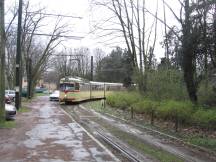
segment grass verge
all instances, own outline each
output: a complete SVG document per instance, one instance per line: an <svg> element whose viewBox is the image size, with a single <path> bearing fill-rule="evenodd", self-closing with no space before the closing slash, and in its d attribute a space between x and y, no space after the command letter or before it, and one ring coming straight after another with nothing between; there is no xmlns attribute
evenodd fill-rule
<svg viewBox="0 0 216 162"><path fill-rule="evenodd" d="M48 96L50 94L42 93L35 93L34 95L35 97L40 96Z"/></svg>
<svg viewBox="0 0 216 162"><path fill-rule="evenodd" d="M26 112L30 112L31 110L30 109L26 107L23 107L19 109L18 112L25 113Z"/></svg>
<svg viewBox="0 0 216 162"><path fill-rule="evenodd" d="M16 122L14 121L3 121L1 122L0 123L0 128L15 128L16 126Z"/></svg>
<svg viewBox="0 0 216 162"><path fill-rule="evenodd" d="M205 137L199 137L193 136L195 137L188 138L188 142L192 143L193 144L207 148L211 150L216 151L216 139Z"/></svg>
<svg viewBox="0 0 216 162"><path fill-rule="evenodd" d="M112 134L116 137L124 142L126 142L130 147L134 148L134 149L139 151L145 155L149 156L158 160L162 162L183 162L183 160L176 156L168 152L162 150L156 147L152 146L149 145L145 143L140 141L140 139L139 139L133 135L126 133L125 132L120 130L117 128L113 127L99 119L99 120L95 122L97 122L110 132Z"/></svg>
<svg viewBox="0 0 216 162"><path fill-rule="evenodd" d="M193 136L191 133L183 131L184 132L178 131L180 132L174 132L172 131L168 128L163 128L155 125L155 126L150 125L149 123L144 120L140 120L137 118L136 118L132 121L139 125L153 129L169 135L179 138L191 144L192 144L214 151L216 151L216 141L215 137L208 137L204 136L200 137L201 136L194 133ZM111 107L108 105L104 108L101 101L92 101L94 102L89 102L84 104L85 107L92 109L100 113L106 113L117 117L120 118L128 120L132 120L130 118L130 112L126 111L120 111L119 109Z"/></svg>
<svg viewBox="0 0 216 162"><path fill-rule="evenodd" d="M136 150L138 150L144 154L154 158L162 162L183 162L183 160L176 156L171 154L172 153L167 152L153 146L151 146L145 143L141 142L140 141L138 138L130 134L124 132L115 127L108 124L99 119L91 119L93 120L101 125L106 129L112 134L119 139L127 143L128 145ZM101 101L94 101L96 102L91 102L84 104L87 106L97 111L98 112L104 113L105 112L110 114L114 112L111 108L111 111L109 107L109 109L104 109Z"/></svg>
<svg viewBox="0 0 216 162"><path fill-rule="evenodd" d="M164 151L157 148L153 148L153 147L139 141L136 137L126 134L126 133L115 130L112 130L112 133L117 137L120 139L122 139L126 142L131 146L141 151L145 154L155 158L156 159L162 162L183 162L183 160L177 157L176 156Z"/></svg>

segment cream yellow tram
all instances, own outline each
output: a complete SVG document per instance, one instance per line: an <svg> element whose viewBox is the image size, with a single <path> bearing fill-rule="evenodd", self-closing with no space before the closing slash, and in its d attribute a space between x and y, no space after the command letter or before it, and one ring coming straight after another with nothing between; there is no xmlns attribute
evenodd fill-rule
<svg viewBox="0 0 216 162"><path fill-rule="evenodd" d="M121 83L114 83L100 82L88 81L78 77L70 77L66 78L62 78L60 81L59 90L60 88L60 94L59 99L60 103L64 103L77 102L94 99L104 99L108 95L114 91L119 91L124 90L123 84Z"/></svg>

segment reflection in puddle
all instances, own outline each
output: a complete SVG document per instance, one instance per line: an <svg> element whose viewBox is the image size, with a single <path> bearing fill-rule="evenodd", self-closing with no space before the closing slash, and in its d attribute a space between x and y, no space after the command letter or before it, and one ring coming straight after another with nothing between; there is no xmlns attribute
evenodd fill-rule
<svg viewBox="0 0 216 162"><path fill-rule="evenodd" d="M30 159L36 155L31 152L36 150L37 155L35 156L40 156L45 157L40 159L40 162L64 162L64 160L61 160L60 156L51 156L49 160L49 149L55 152L58 152L58 150L62 150L62 147L71 154L71 158L76 161L104 161L103 158L107 156L106 152L101 152L97 150L96 146L89 145L83 137L85 133L83 129L76 123L71 123L63 124L59 117L65 114L56 107L51 107L49 102L39 108L39 113L33 115L39 118L37 124L29 131L25 133L29 138L24 141L24 145L29 148L27 157ZM89 138L88 140L91 144L92 140ZM42 148L48 149L44 151ZM85 146L83 143L84 140ZM64 154L61 155L64 157Z"/></svg>

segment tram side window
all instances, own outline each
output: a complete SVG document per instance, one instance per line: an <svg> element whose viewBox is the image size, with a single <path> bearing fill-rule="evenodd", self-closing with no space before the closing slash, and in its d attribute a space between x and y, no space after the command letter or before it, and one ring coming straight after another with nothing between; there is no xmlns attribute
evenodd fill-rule
<svg viewBox="0 0 216 162"><path fill-rule="evenodd" d="M75 83L75 90L79 90L80 86L79 87L79 83Z"/></svg>

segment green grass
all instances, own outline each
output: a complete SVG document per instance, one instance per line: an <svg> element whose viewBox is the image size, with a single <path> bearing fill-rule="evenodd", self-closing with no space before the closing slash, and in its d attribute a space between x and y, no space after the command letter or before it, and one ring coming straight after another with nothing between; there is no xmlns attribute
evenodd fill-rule
<svg viewBox="0 0 216 162"><path fill-rule="evenodd" d="M183 160L169 153L164 151L157 148L154 148L141 142L140 142L137 140L130 137L130 138L126 135L122 133L123 134L119 134L119 138L122 139L124 139L127 143L133 147L134 147L142 151L143 153L151 156L162 162L183 162Z"/></svg>
<svg viewBox="0 0 216 162"><path fill-rule="evenodd" d="M92 109L98 112L103 114L104 113L109 114L111 115L120 117L126 119L124 120L129 120L131 118L130 113L128 110L123 110L116 108L112 107L106 103L104 108L104 101L100 100L102 101L93 101L85 103L84 104L85 107Z"/></svg>
<svg viewBox="0 0 216 162"><path fill-rule="evenodd" d="M38 96L48 96L50 94L40 93L36 93L33 95L37 97Z"/></svg>
<svg viewBox="0 0 216 162"><path fill-rule="evenodd" d="M108 111L108 113L110 109L106 109L103 104L104 104L104 100L100 100L102 101L93 101L83 104L87 106L86 107L96 110L98 112L99 112L103 113Z"/></svg>
<svg viewBox="0 0 216 162"><path fill-rule="evenodd" d="M124 132L118 129L113 126L109 125L101 120L99 119L92 119L96 122L99 123L111 133L118 138L125 142L130 146L140 151L144 154L154 158L162 162L183 162L183 160L168 152L164 151L160 149L142 142L140 142L140 139L130 134ZM104 108L101 101L93 101L95 102L91 102L85 103L85 106L92 109L97 110L95 111L104 113L105 112L111 114L115 114L113 113L117 111L113 111L116 110L108 106L108 108ZM116 114L114 115L118 116Z"/></svg>
<svg viewBox="0 0 216 162"><path fill-rule="evenodd" d="M106 124L101 121L99 122L110 132L116 137L120 139L125 142L133 148L140 151L144 154L154 158L162 162L183 162L183 160L176 156L171 154L171 153L164 151L156 147L152 146L149 145L143 142L140 142L140 139L130 134L124 132L116 128Z"/></svg>
<svg viewBox="0 0 216 162"><path fill-rule="evenodd" d="M18 112L24 113L27 112L32 111L30 109L26 107L23 107L19 109Z"/></svg>
<svg viewBox="0 0 216 162"><path fill-rule="evenodd" d="M14 121L3 121L1 122L0 123L0 128L15 128L16 126L16 122Z"/></svg>
<svg viewBox="0 0 216 162"><path fill-rule="evenodd" d="M140 101L142 98L142 97L139 93L135 92L129 92L126 91L122 92L116 92L108 96L107 97L107 103L113 107L117 107L117 108L125 110L126 109L127 109L133 104Z"/></svg>
<svg viewBox="0 0 216 162"><path fill-rule="evenodd" d="M164 128L157 126L153 126L142 120L139 120L139 118L135 118L133 121L138 124L152 129L157 130L166 134L168 134L174 136L183 140L186 142L200 146L211 150L216 151L216 139L214 138L202 137L195 135L191 136L191 135L184 132L176 132L170 131L172 130L168 128ZM84 104L85 107L92 109L100 113L105 113L116 116L117 117L123 118L127 120L128 118L130 121L130 112L126 111L119 111L118 109L111 107L107 104L105 108L102 106L102 102L100 101L92 101L94 102L89 102ZM202 117L205 113L201 114L199 121Z"/></svg>
<svg viewBox="0 0 216 162"><path fill-rule="evenodd" d="M188 142L189 142L196 145L204 147L211 150L216 151L216 139L205 137L190 137L189 139L188 137Z"/></svg>
<svg viewBox="0 0 216 162"><path fill-rule="evenodd" d="M98 120L94 122L98 122L99 123L104 127L111 133L118 138L127 143L130 147L135 148L135 149L140 151L144 154L154 158L162 162L183 162L183 160L176 156L171 154L172 153L167 152L153 146L151 146L145 143L141 142L140 141L138 138L130 134L124 132L112 126L107 124L100 120ZM93 102L84 103L86 107L96 110L98 112L105 112L117 116L117 111L115 111L115 109L108 106L108 104L106 108L103 108L101 101L95 101Z"/></svg>

